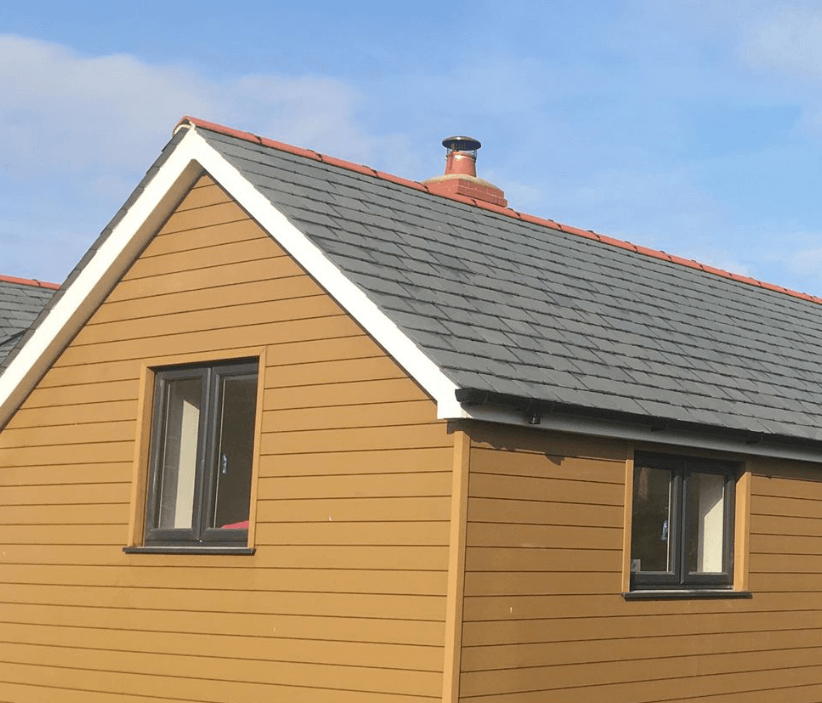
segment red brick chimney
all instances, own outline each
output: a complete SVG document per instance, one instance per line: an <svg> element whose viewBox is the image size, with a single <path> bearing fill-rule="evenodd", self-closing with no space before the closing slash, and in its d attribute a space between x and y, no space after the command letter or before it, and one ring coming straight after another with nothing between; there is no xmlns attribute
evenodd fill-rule
<svg viewBox="0 0 822 703"><path fill-rule="evenodd" d="M482 146L478 140L464 136L453 136L443 140L442 144L448 149L446 160L445 174L423 181L434 194L449 195L457 194L491 203L503 207L508 206L503 191L492 184L476 176L476 166L477 150Z"/></svg>

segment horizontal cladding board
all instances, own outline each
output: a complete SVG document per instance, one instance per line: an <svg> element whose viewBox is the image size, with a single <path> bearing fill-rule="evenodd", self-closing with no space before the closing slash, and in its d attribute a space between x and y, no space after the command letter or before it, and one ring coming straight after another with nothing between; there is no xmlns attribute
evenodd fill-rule
<svg viewBox="0 0 822 703"><path fill-rule="evenodd" d="M258 499L265 500L320 499L324 498L411 497L417 496L450 497L451 475L445 472L421 472L405 474L373 474L337 476L317 476L270 478L261 478L258 487ZM441 519L448 519L450 510L447 506L440 514Z"/></svg>
<svg viewBox="0 0 822 703"><path fill-rule="evenodd" d="M750 590L755 593L795 591L796 592L802 591L819 593L822 600L822 574L818 573L771 573L751 572L750 577Z"/></svg>
<svg viewBox="0 0 822 703"><path fill-rule="evenodd" d="M808 497L798 498L759 496L752 500L752 515L757 516L788 516L810 518L817 518L822 516L822 498L816 499Z"/></svg>
<svg viewBox="0 0 822 703"><path fill-rule="evenodd" d="M271 455L311 452L358 451L373 449L407 449L421 447L440 447L451 446L452 440L448 433L445 422L427 425L410 425L389 427L318 430L308 430L301 432L263 434L261 442L261 455Z"/></svg>
<svg viewBox="0 0 822 703"><path fill-rule="evenodd" d="M462 657L462 670L467 672L617 661L628 661L686 656L718 655L728 653L749 653L753 656L770 651L822 648L822 629L801 631L725 633L670 636L625 637L626 633L610 639L540 643L464 647Z"/></svg>
<svg viewBox="0 0 822 703"><path fill-rule="evenodd" d="M342 406L319 408L285 409L276 409L266 410L263 415L263 432L277 432L300 431L321 427L331 429L387 426L437 423L435 403L427 400L415 400L386 403L360 404L354 413L350 406Z"/></svg>
<svg viewBox="0 0 822 703"><path fill-rule="evenodd" d="M129 504L128 499L119 503L102 503L97 501L97 495L90 489L86 504L62 505L58 504L38 505L4 505L0 513L0 525L51 525L58 530L60 525L77 524L85 524L94 525L127 523L129 515Z"/></svg>
<svg viewBox="0 0 822 703"><path fill-rule="evenodd" d="M818 620L805 611L759 612L738 611L690 613L650 614L625 613L625 609L617 616L616 608L601 615L557 617L550 619L477 621L465 622L462 641L466 648L491 646L578 642L606 640L614 644L633 638L667 637L675 641L681 637L691 637L750 638L757 642L780 633L795 633L801 638L804 632L814 633L820 630Z"/></svg>
<svg viewBox="0 0 822 703"><path fill-rule="evenodd" d="M415 473L449 471L453 457L453 450L449 447L434 447L432 448L384 449L370 449L358 451L347 451L263 456L260 460L260 478L361 474L388 475L394 473Z"/></svg>
<svg viewBox="0 0 822 703"><path fill-rule="evenodd" d="M167 253L162 255L142 257L134 262L122 281L133 281L139 279L148 279L172 273L212 269L218 261L222 264L230 264L254 261L265 261L281 253L269 238L261 237L211 246L203 246L193 250ZM196 232L190 233L196 237Z"/></svg>
<svg viewBox="0 0 822 703"><path fill-rule="evenodd" d="M277 374L277 382L282 383L294 382L289 376L296 371L299 375L297 387L289 386L267 389L264 395L266 407L282 409L293 408L309 408L344 405L349 407L353 405L427 399L427 397L417 385L407 377L402 377L392 370L388 372L394 377L373 379L361 369L345 368L346 377L339 377L330 369L325 370L326 378L329 373L336 379L325 384L317 374L317 369L302 369L298 366L291 366L283 369L285 373ZM277 347L271 351L276 355Z"/></svg>
<svg viewBox="0 0 822 703"><path fill-rule="evenodd" d="M301 640L308 641L366 642L416 645L440 648L443 642L444 626L442 622L351 617L347 615L315 616L229 612L159 611L122 607L60 606L33 604L0 603L0 623L38 624L50 626L109 629L115 632L134 631L150 633L154 640L165 633L186 633L197 636L215 634L257 638L274 637L287 641Z"/></svg>
<svg viewBox="0 0 822 703"><path fill-rule="evenodd" d="M0 682L0 699L17 703L40 703L45 700L58 700L62 703L109 703L111 699L111 692L91 691L87 688L79 689L69 689L62 686L58 676L50 676L50 672L36 677L33 683L21 683L5 681ZM118 692L118 703L190 703L190 699L147 696Z"/></svg>
<svg viewBox="0 0 822 703"><path fill-rule="evenodd" d="M252 558L246 555L168 554L124 554L122 546L46 545L2 545L4 555L0 563L108 566L165 567L171 568L196 567L247 567L252 564L261 568L353 569L442 571L447 563L448 549L444 546L400 546L396 545L366 546L337 545L332 550L325 546L299 546L259 547Z"/></svg>
<svg viewBox="0 0 822 703"><path fill-rule="evenodd" d="M777 611L790 612L802 611L816 618L819 610L819 594L787 591L780 593L761 593L750 599L736 599L732 601L704 599L673 601L666 600L626 602L620 593L605 595L478 596L466 598L464 604L464 618L466 622L495 621L549 620L574 617L578 618L629 615L653 618L660 615L675 615L682 616L697 613L726 614L730 611L734 613L773 613Z"/></svg>
<svg viewBox="0 0 822 703"><path fill-rule="evenodd" d="M754 475L751 484L751 499L752 509L757 508L759 499L763 497L773 497L796 498L817 501L822 501L822 474L819 480L815 481L784 477L769 477Z"/></svg>
<svg viewBox="0 0 822 703"><path fill-rule="evenodd" d="M468 513L469 522L524 524L593 526L612 527L623 527L624 511L622 505L597 505L516 499L479 498L474 497L469 500Z"/></svg>
<svg viewBox="0 0 822 703"><path fill-rule="evenodd" d="M230 197L215 182L205 183L201 180L199 180L196 187L192 188L175 210L179 212L196 209L220 203L230 202Z"/></svg>
<svg viewBox="0 0 822 703"><path fill-rule="evenodd" d="M267 323L325 318L342 314L338 305L326 295L319 294L313 296L218 307L202 310L164 314L133 320L115 321L85 327L75 338L75 346L102 344L124 340L150 339L171 335L237 327L244 327Z"/></svg>
<svg viewBox="0 0 822 703"><path fill-rule="evenodd" d="M0 680L20 681L30 666L40 669L42 675L44 664L60 668L61 683L68 686L91 676L97 686L110 685L112 691L123 690L114 686L118 684L129 690L137 690L147 695L167 695L181 697L187 694L194 700L213 700L219 690L224 695L242 690L242 683L271 685L304 686L308 682L321 682L324 688L433 696L441 686L441 673L372 667L337 666L316 664L258 662L232 658L229 652L209 657L193 657L168 653L125 653L117 651L15 644L0 643ZM8 664L15 664L18 670L13 676L6 676Z"/></svg>
<svg viewBox="0 0 822 703"><path fill-rule="evenodd" d="M822 554L801 555L786 553L773 553L769 554L758 552L749 554L749 565L751 573L762 574L772 574L813 575L822 574Z"/></svg>
<svg viewBox="0 0 822 703"><path fill-rule="evenodd" d="M219 340L220 335L230 332L232 345L236 348L258 347L279 341L285 342L309 339L327 339L360 334L359 328L353 320L343 315L297 320L286 320L235 327L230 315L216 316L211 328L206 330L136 339L106 342L89 345L73 345L64 352L63 356L71 359L71 363L93 363L128 358L151 358L159 355L212 352L216 343L225 343L226 340Z"/></svg>
<svg viewBox="0 0 822 703"><path fill-rule="evenodd" d="M623 467L629 455L629 444L624 441L555 432L535 432L530 428L518 428L488 423L473 425L469 432L472 438L472 463L475 458L479 461L519 461L524 455L531 454L548 458L559 466L566 462L580 458L588 458L598 461L610 461Z"/></svg>
<svg viewBox="0 0 822 703"><path fill-rule="evenodd" d="M484 547L470 546L466 549L465 568L467 572L512 571L523 572L575 572L620 571L622 567L622 549L607 550L597 549L538 548Z"/></svg>
<svg viewBox="0 0 822 703"><path fill-rule="evenodd" d="M0 468L0 492L6 491L11 496L15 491L6 489L22 490L37 486L81 486L85 484L130 484L132 478L133 464L128 461L118 463L78 465L62 465L58 464L32 467L8 467ZM6 505L5 498L1 498L0 505ZM37 492L44 489L38 487ZM11 499L11 505L16 503Z"/></svg>
<svg viewBox="0 0 822 703"><path fill-rule="evenodd" d="M246 219L212 224L207 224L194 230L179 230L175 232L166 232L155 237L151 243L150 249L143 253L142 259L160 258L172 254L196 251L223 245L228 245L269 238L254 220ZM268 250L272 252L278 250L278 248ZM270 243L277 247L275 242Z"/></svg>
<svg viewBox="0 0 822 703"><path fill-rule="evenodd" d="M304 275L303 270L290 257L282 256L262 261L258 260L215 266L205 269L166 274L145 278L121 281L109 295L107 301L113 302L148 298L155 296L180 292L210 290L216 287L253 282L265 282L278 279Z"/></svg>
<svg viewBox="0 0 822 703"><path fill-rule="evenodd" d="M90 424L62 425L50 427L47 431L42 428L30 428L22 429L6 428L0 435L0 451L6 448L22 448L43 446L89 444L104 442L120 442L132 440L134 436L134 421L121 420L119 421L106 421Z"/></svg>
<svg viewBox="0 0 822 703"><path fill-rule="evenodd" d="M29 683L9 682L0 682L0 697L19 703L40 703L44 700L58 700L62 703L111 703L113 692L117 697L118 703L191 703L191 697L183 690L182 697L170 697L161 692L158 696L127 693L123 690L139 690L140 680L130 682L127 689L117 684L105 683L106 689L99 689L91 677L75 683L83 688L67 688L61 682L59 675L50 676L51 671L35 668L25 675ZM233 684L210 691L213 695L208 699L209 703L254 703L277 696L292 703L315 703L319 697L326 703L424 703L437 700L437 697L425 697L356 691L346 691L318 688L314 686L275 686L260 684ZM89 686L94 686L96 690L90 690ZM223 696L214 699L214 695Z"/></svg>
<svg viewBox="0 0 822 703"><path fill-rule="evenodd" d="M132 566L95 566L3 564L0 583L9 584L25 584L162 589L199 590L203 584L208 584L208 588L239 591L323 593L347 593L438 596L445 595L445 571L322 569L301 569L241 567L236 566L200 568L194 566L172 569L157 567L139 567L136 560Z"/></svg>
<svg viewBox="0 0 822 703"><path fill-rule="evenodd" d="M48 388L64 386L74 386L113 381L128 381L138 379L140 374L140 364L134 360L117 360L92 365L53 367L49 369L38 385L38 388ZM80 399L75 399L76 403L80 404Z"/></svg>
<svg viewBox="0 0 822 703"><path fill-rule="evenodd" d="M89 545L117 545L122 546L126 544L128 523L126 511L123 511L123 520L121 525L95 524L75 525L0 525L0 545L7 544L29 544L52 545L68 544Z"/></svg>
<svg viewBox="0 0 822 703"><path fill-rule="evenodd" d="M506 452L484 448L475 448L471 455L471 473L487 473L504 475L588 481L607 483L624 484L625 462L608 459L549 456L540 453Z"/></svg>
<svg viewBox="0 0 822 703"><path fill-rule="evenodd" d="M228 285L216 286L205 290L170 292L121 301L110 301L95 312L88 324L94 326L122 320L133 320L154 317L159 313L171 314L279 300L312 296L323 292L317 283L307 276L296 273L292 276L263 281L240 282Z"/></svg>
<svg viewBox="0 0 822 703"><path fill-rule="evenodd" d="M427 546L439 546L448 545L449 523L446 519L438 522L386 522L364 523L303 523L299 524L281 523L264 523L257 526L256 535L257 546L269 545L274 546L299 545L352 545L373 546L390 545Z"/></svg>
<svg viewBox="0 0 822 703"><path fill-rule="evenodd" d="M276 633L276 625L272 625L267 635L252 637L219 634L162 632L162 651L176 655L205 657L226 656L239 660L257 660L274 665L278 661L296 663L312 663L342 666L375 667L434 672L442 670L443 652L441 647L384 643L285 638ZM156 653L158 649L157 633L130 629L122 629L3 623L4 640L23 644L56 647L82 648L88 650L113 650L129 652Z"/></svg>
<svg viewBox="0 0 822 703"><path fill-rule="evenodd" d="M37 408L26 408L19 411L14 415L11 422L7 425L7 429L42 428L64 425L92 423L110 421L136 420L137 414L137 399L128 400L110 401L98 403L85 403Z"/></svg>
<svg viewBox="0 0 822 703"><path fill-rule="evenodd" d="M787 536L780 534L771 535L767 534L750 534L750 554L760 553L767 554L792 554L796 555L807 554L822 554L822 539L818 536Z"/></svg>
<svg viewBox="0 0 822 703"><path fill-rule="evenodd" d="M167 220L157 235L162 236L167 233L189 230L194 230L214 224L240 221L249 219L247 213L236 203L225 198L222 202L199 208L190 208L184 207L176 210Z"/></svg>
<svg viewBox="0 0 822 703"><path fill-rule="evenodd" d="M308 498L296 500L259 500L256 519L260 523L293 522L331 522L414 521L448 520L450 513L450 495L439 497L424 496L398 497L394 496L358 497Z"/></svg>
<svg viewBox="0 0 822 703"><path fill-rule="evenodd" d="M137 377L127 380L105 381L77 386L68 386L48 388L44 387L35 388L26 401L25 408L70 406L80 400L84 403L96 403L126 401L135 401L139 392L139 382Z"/></svg>
<svg viewBox="0 0 822 703"><path fill-rule="evenodd" d="M331 360L329 361L292 365L285 369L275 369L265 374L267 408L270 389L289 388L304 386L315 386L319 384L338 384L359 381L366 381L390 379L405 379L406 375L392 359L384 355L363 358ZM272 353L276 356L276 347Z"/></svg>
<svg viewBox="0 0 822 703"><path fill-rule="evenodd" d="M688 703L770 703L775 700L784 703L816 703L819 699L817 691L822 690L822 674L817 667L811 666L775 672L768 670L683 678L676 679L673 684L681 689L687 684ZM461 695L461 700L483 703L566 703L570 700L603 701L610 703L630 703L680 700L671 698L673 683L669 680L654 680L611 683L590 682L582 686L542 689L535 687L515 693ZM811 697L804 696L807 691L811 691Z"/></svg>
<svg viewBox="0 0 822 703"><path fill-rule="evenodd" d="M782 516L752 515L750 525L751 534L791 536L798 536L822 538L822 516L811 518L804 517Z"/></svg>
<svg viewBox="0 0 822 703"><path fill-rule="evenodd" d="M576 549L585 548L610 550L622 548L622 530L618 528L541 525L513 525L501 523L469 523L467 530L467 545L472 546L503 547L538 547Z"/></svg>
<svg viewBox="0 0 822 703"><path fill-rule="evenodd" d="M723 653L692 656L686 655L575 665L563 665L506 670L463 673L461 677L461 694L467 696L588 686L594 682L601 684L636 683L655 681L666 684L670 692L671 680L683 678L687 683L688 694L701 695L739 690L740 684L754 684L758 681L765 685L774 685L781 677L786 685L794 681L794 668L807 667L813 671L817 681L822 681L822 668L819 664L818 648L753 653Z"/></svg>
<svg viewBox="0 0 822 703"><path fill-rule="evenodd" d="M624 484L599 483L579 480L569 480L499 475L495 474L472 474L468 493L472 497L505 498L538 501L552 501L590 504L623 506L624 498Z"/></svg>
<svg viewBox="0 0 822 703"><path fill-rule="evenodd" d="M61 446L11 448L0 451L0 474L5 467L26 466L48 466L74 464L78 465L119 463L133 461L134 453L134 441L129 441Z"/></svg>
<svg viewBox="0 0 822 703"><path fill-rule="evenodd" d="M445 597L416 595L279 592L275 598L270 592L238 590L134 588L93 586L78 587L61 585L17 584L0 584L0 603L13 603L104 607L126 607L157 611L228 612L335 617L344 612L348 617L408 620L443 621L445 612ZM158 612L157 617L165 617Z"/></svg>
<svg viewBox="0 0 822 703"><path fill-rule="evenodd" d="M561 572L557 573L533 572L470 572L465 575L464 593L466 597L481 596L539 595L567 594L571 595L588 594L598 594L607 595L619 591L622 577L621 571L617 570L610 573L594 572L585 573L583 577L576 573Z"/></svg>

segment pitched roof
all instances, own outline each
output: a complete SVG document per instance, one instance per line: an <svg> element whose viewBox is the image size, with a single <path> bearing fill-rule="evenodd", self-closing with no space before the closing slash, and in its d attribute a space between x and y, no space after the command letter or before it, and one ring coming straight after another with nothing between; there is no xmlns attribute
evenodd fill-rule
<svg viewBox="0 0 822 703"><path fill-rule="evenodd" d="M701 428L806 442L822 442L822 305L820 300L672 256L459 196L432 195L424 185L189 117L113 227L97 241L88 262L76 270L65 312L54 316L53 330L32 346L13 383L30 384L37 368L73 325L100 300L127 263L175 201L174 197L204 168L347 308L438 402L441 417L513 420L508 408L532 401L539 411L554 406L558 416L584 417L659 427ZM0 404L6 407L15 392L0 379Z"/></svg>
<svg viewBox="0 0 822 703"><path fill-rule="evenodd" d="M0 275L0 374L4 359L47 303L59 286L55 284L33 280Z"/></svg>
<svg viewBox="0 0 822 703"><path fill-rule="evenodd" d="M537 224L507 210L429 195L419 184L405 184L306 155L292 153L252 139L200 128L204 137L305 234L407 334L459 388L599 410L779 435L822 440L822 307L816 298L787 294L756 282L548 222Z"/></svg>

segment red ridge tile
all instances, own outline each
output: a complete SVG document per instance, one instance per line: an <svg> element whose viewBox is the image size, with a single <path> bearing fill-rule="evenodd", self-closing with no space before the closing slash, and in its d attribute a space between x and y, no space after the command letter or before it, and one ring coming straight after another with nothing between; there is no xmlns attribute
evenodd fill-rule
<svg viewBox="0 0 822 703"><path fill-rule="evenodd" d="M60 288L60 284L42 281L35 279L29 279L3 275L0 275L0 281L4 282L43 288L51 289L55 290Z"/></svg>
<svg viewBox="0 0 822 703"><path fill-rule="evenodd" d="M594 240L613 246L690 268L697 269L712 275L763 288L822 305L822 298L810 295L699 263L695 261L596 233L524 213L492 203L480 201L458 194L431 190L428 185L420 183L340 159L272 140L190 116L184 116L178 123L178 127L185 123L297 155L302 156L377 178L491 211L520 220ZM59 285L32 281L28 284L49 288L59 288ZM18 279L11 282L26 282L25 279ZM9 280L9 277L0 276L0 280Z"/></svg>

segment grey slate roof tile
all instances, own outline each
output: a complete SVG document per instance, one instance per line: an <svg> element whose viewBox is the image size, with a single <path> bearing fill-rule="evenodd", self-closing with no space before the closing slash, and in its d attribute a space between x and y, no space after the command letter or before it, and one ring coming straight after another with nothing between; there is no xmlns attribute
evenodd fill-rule
<svg viewBox="0 0 822 703"><path fill-rule="evenodd" d="M436 196L380 179L201 129L202 135L229 160L417 343L459 386L611 410L722 427L819 439L822 424L822 306L802 300Z"/></svg>
<svg viewBox="0 0 822 703"><path fill-rule="evenodd" d="M4 280L0 277L0 365L55 293L55 289Z"/></svg>

